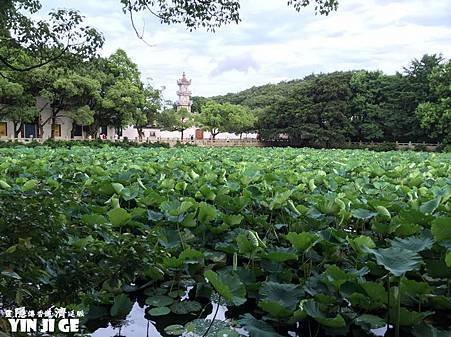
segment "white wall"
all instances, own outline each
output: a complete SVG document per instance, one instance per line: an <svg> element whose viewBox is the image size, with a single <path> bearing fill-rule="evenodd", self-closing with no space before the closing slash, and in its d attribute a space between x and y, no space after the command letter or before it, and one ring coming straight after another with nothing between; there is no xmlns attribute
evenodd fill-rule
<svg viewBox="0 0 451 337"><path fill-rule="evenodd" d="M173 131L164 131L159 129L153 128L144 128L144 138L155 139L181 139L181 132ZM126 137L130 140L134 140L139 137L137 129L133 126L129 126L123 130L122 136ZM232 133L219 133L216 137L216 139L240 139L240 135ZM184 131L183 136L185 141L191 139L191 135L195 140L195 135L196 127L192 127ZM258 134L254 133L243 133L242 138L245 139L256 139ZM204 131L204 139L210 139L211 135L209 132ZM151 132L155 133L154 137L149 136Z"/></svg>
<svg viewBox="0 0 451 337"><path fill-rule="evenodd" d="M49 119L49 121L44 125L43 130L43 136L42 138L46 139L51 137L51 130L52 120L48 118L51 116L51 109L50 107L43 98L38 98L36 104L38 109L42 109L40 115L40 119L41 123ZM60 139L70 139L71 137L72 126L73 122L71 118L61 116L57 117L55 123L61 125L61 136L55 138ZM7 138L14 138L14 129L12 121L5 120L7 123ZM114 127L109 126L107 129L107 138L111 139L115 138L116 134ZM89 137L86 132L83 132L83 137L74 137L74 139L81 139ZM64 111L59 114L64 116ZM98 135L99 137L100 131L99 129ZM1 119L0 122L4 122ZM19 139L21 136L19 133Z"/></svg>

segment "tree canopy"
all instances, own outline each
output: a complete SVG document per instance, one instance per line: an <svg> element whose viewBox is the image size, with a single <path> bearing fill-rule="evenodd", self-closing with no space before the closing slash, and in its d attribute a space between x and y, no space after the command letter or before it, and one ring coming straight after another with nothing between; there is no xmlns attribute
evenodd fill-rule
<svg viewBox="0 0 451 337"><path fill-rule="evenodd" d="M46 19L37 19L35 14L42 8L41 2L37 0L3 0L0 4L0 66L16 71L28 71L61 59L76 58L86 59L93 56L103 44L103 36L98 31L91 27L83 25L83 17L78 11L70 9L60 9L50 12Z"/></svg>
<svg viewBox="0 0 451 337"><path fill-rule="evenodd" d="M449 64L440 55L426 55L419 59L415 59L400 72L393 75L387 75L379 71L360 70L307 76L303 79L254 87L235 94L212 97L211 99L219 103L231 103L245 106L252 110L260 110L257 127L262 136L267 139L274 139L282 136L298 143L313 146L330 146L347 141L380 142L388 141L440 142L448 143L450 139L450 119ZM197 102L202 102L203 98L196 98Z"/></svg>
<svg viewBox="0 0 451 337"><path fill-rule="evenodd" d="M213 31L223 25L233 23L238 23L241 21L239 13L242 1L224 0L185 1L183 0L121 0L124 12L129 13L133 22L133 12L139 12L146 11L160 19L161 23L168 24L184 24L190 31L201 27ZM314 5L315 12L322 15L327 15L332 11L336 10L338 6L338 0L290 0L286 3L297 11L310 5Z"/></svg>

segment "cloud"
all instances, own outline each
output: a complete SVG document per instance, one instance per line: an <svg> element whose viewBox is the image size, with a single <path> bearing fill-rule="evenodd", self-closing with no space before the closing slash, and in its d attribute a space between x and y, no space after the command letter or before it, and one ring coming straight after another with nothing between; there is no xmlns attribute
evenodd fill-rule
<svg viewBox="0 0 451 337"><path fill-rule="evenodd" d="M135 21L139 29L145 27L145 39L156 47L150 48L137 38L127 16L123 14L120 0L93 0L87 1L45 0L46 9L55 7L78 8L87 18L87 22L103 32L106 39L103 55L107 56L118 48L123 48L140 68L143 79L150 78L155 87L166 86L165 96L169 99L176 100L176 81L184 70L192 80L192 91L194 95L210 96L239 91L253 86L299 78L309 74L339 70L362 69L381 70L389 74L400 70L414 58L419 58L426 53L441 53L446 57L451 57L451 2L447 0L341 0L338 11L326 16L315 15L312 7L303 8L300 14L280 0L243 0L240 14L243 22L222 27L215 34L203 31L188 32L184 27L175 25L162 25L148 13L137 15Z"/></svg>
<svg viewBox="0 0 451 337"><path fill-rule="evenodd" d="M246 54L242 55L236 55L227 57L221 60L217 65L210 73L211 76L217 76L229 71L233 71L234 70L239 72L246 73L251 69L258 70L259 66L252 56L253 55Z"/></svg>

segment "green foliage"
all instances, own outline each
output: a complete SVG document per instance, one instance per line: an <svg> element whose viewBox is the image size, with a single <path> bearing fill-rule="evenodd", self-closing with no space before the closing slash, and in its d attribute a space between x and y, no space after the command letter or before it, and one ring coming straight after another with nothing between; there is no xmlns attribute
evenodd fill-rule
<svg viewBox="0 0 451 337"><path fill-rule="evenodd" d="M450 125L449 114L449 61L445 63L442 57L435 55L425 55L419 60L413 60L403 74L387 75L383 73L363 70L315 75L309 75L302 79L254 87L235 94L212 97L216 102L238 104L249 108L257 113L258 119L256 126L264 140L288 139L289 144L318 147L344 147L347 141L358 142L384 142L380 148L373 146L374 150L387 151L395 149L395 142L439 142L448 143Z"/></svg>
<svg viewBox="0 0 451 337"><path fill-rule="evenodd" d="M159 126L164 130L173 131L177 131L181 132L181 138L183 141L183 132L187 129L194 125L193 115L185 108L179 108L181 109L174 108L170 108L172 109L167 109L163 111L159 114L157 118Z"/></svg>
<svg viewBox="0 0 451 337"><path fill-rule="evenodd" d="M223 25L240 22L239 9L240 11L240 0L209 0L198 3L194 6L189 3L183 1L153 0L120 0L123 5L124 12L130 12L133 18L133 12L149 12L160 20L161 23L170 24L182 24L187 27L190 31L200 28L206 28L207 30L214 31ZM331 12L337 10L338 4L338 0L289 0L287 6L292 6L297 12L313 3L316 14L327 15Z"/></svg>
<svg viewBox="0 0 451 337"><path fill-rule="evenodd" d="M0 291L5 308L25 305L39 309L50 305L89 308L89 317L118 320L129 312L136 297L141 306L147 301L145 311L161 330L169 324L162 319L190 320L196 318L209 301L230 307L227 314L252 336L286 336L288 331L308 335L308 326L319 334L351 335L353 330L363 334L388 323L400 325L404 336L442 332L440 322L448 318L451 302L448 292L448 280L451 274L449 223L449 154L414 152L381 153L361 150L325 150L281 148L190 148L162 149L104 142L72 143L68 147L52 140L48 145L0 147L0 252ZM225 323L210 331L230 333L230 327ZM194 329L195 323L187 323L185 329Z"/></svg>
<svg viewBox="0 0 451 337"><path fill-rule="evenodd" d="M201 127L212 134L213 139L215 139L216 135L221 132L229 132L238 134L253 131L256 121L256 116L251 110L245 107L228 103L221 104L211 100L205 102L200 108L200 113L196 115L195 121Z"/></svg>
<svg viewBox="0 0 451 337"><path fill-rule="evenodd" d="M232 305L240 305L246 302L246 292L245 288L238 275L234 273L228 272L223 272L217 273L208 269L204 274L208 281L212 284L215 289L226 301Z"/></svg>
<svg viewBox="0 0 451 337"><path fill-rule="evenodd" d="M422 127L426 130L436 139L443 139L443 142L447 144L451 143L451 68L451 61L449 61L445 64L440 64L434 68L427 78L430 83L430 89L433 94L428 96L428 101L418 105L416 112ZM429 99L433 97L433 101Z"/></svg>
<svg viewBox="0 0 451 337"><path fill-rule="evenodd" d="M14 71L28 71L52 63L73 62L74 57L78 61L95 56L98 50L103 44L103 37L98 31L91 27L82 25L83 18L77 10L61 9L54 10L48 14L46 20L44 14L39 12L42 6L39 0L5 0L0 6L0 68L7 68Z"/></svg>

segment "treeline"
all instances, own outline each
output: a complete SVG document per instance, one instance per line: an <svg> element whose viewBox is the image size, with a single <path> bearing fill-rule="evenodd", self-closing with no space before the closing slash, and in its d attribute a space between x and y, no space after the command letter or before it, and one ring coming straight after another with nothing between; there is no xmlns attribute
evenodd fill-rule
<svg viewBox="0 0 451 337"><path fill-rule="evenodd" d="M451 143L451 60L446 60L438 55L425 55L419 60L415 59L400 72L390 76L379 71L356 71L338 72L308 76L303 79L254 87L235 94L214 97L210 99L220 103L232 103L250 108L258 117L255 127L264 139L288 138L296 143L314 146L331 146L348 141L379 142L428 142ZM195 96L193 110L201 111L205 98Z"/></svg>
<svg viewBox="0 0 451 337"><path fill-rule="evenodd" d="M140 134L144 125L152 123L162 103L161 92L148 84L142 82L140 73L136 64L132 62L124 50L118 50L107 58L95 57L88 59L83 59L76 55L68 55L54 62L25 71L16 71L0 64L0 120L7 120L12 121L14 128L14 136L18 137L26 123L36 123L38 130L38 137L42 137L44 125L54 125L62 117L71 119L74 125L83 125L84 130L90 135L95 137L100 127L111 126L120 131L123 126L136 125ZM20 49L16 49L16 53L22 53L22 58L30 57ZM52 138L56 135L52 127ZM28 64L33 64L33 60L29 60Z"/></svg>

